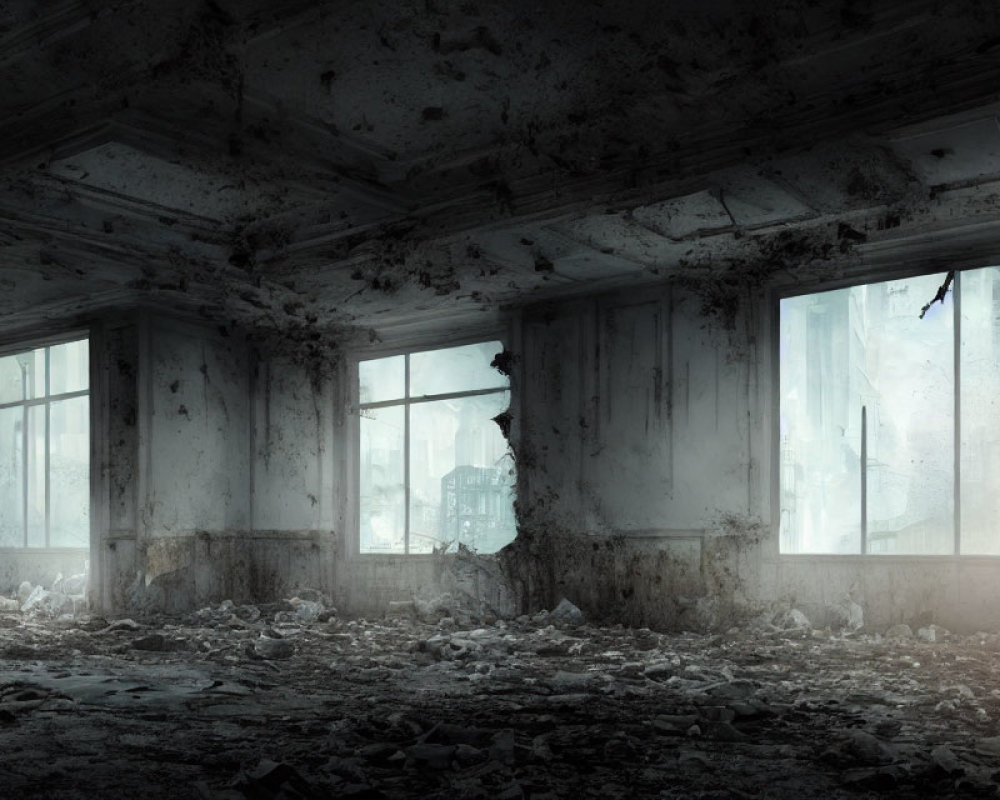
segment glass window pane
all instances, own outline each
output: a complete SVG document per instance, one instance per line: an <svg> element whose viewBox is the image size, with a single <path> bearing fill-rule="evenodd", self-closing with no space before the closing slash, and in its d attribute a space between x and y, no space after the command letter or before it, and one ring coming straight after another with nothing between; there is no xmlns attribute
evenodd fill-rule
<svg viewBox="0 0 1000 800"><path fill-rule="evenodd" d="M783 300L781 304L781 551L787 553L860 553L861 408L867 411L868 550L872 553L945 554L953 552L953 309L950 294L920 318L921 308L934 296L946 276L939 274L867 285Z"/></svg>
<svg viewBox="0 0 1000 800"><path fill-rule="evenodd" d="M89 469L89 398L84 396L51 403L50 415L50 478L51 484L50 545L54 547L89 547L89 514L90 492Z"/></svg>
<svg viewBox="0 0 1000 800"><path fill-rule="evenodd" d="M943 303L935 303L921 320L920 310L937 292L946 276L937 274L876 284L866 287L867 305L866 369L872 385L868 395L868 509L869 551L873 553L946 554L954 551L954 382L953 305L950 291Z"/></svg>
<svg viewBox="0 0 1000 800"><path fill-rule="evenodd" d="M23 435L23 407L0 409L0 547L24 547L23 515Z"/></svg>
<svg viewBox="0 0 1000 800"><path fill-rule="evenodd" d="M784 299L780 305L780 389L781 553L860 553L860 485L861 397L867 388L859 329L863 330L861 308L863 297L848 289Z"/></svg>
<svg viewBox="0 0 1000 800"><path fill-rule="evenodd" d="M1000 424L1000 297L1000 267L965 271L960 275L962 331L960 344L961 388L961 553L1000 556Z"/></svg>
<svg viewBox="0 0 1000 800"><path fill-rule="evenodd" d="M27 409L28 414L27 513L28 547L46 547L45 524L45 476L46 460L45 437L45 405L31 407Z"/></svg>
<svg viewBox="0 0 1000 800"><path fill-rule="evenodd" d="M504 350L501 342L488 342L470 345L410 354L410 397L493 388L506 388L509 384L508 379L490 365L496 355Z"/></svg>
<svg viewBox="0 0 1000 800"><path fill-rule="evenodd" d="M507 443L493 418L509 407L509 391L498 394L413 404L411 408L411 440L410 553L426 553L448 544L461 544L481 553L494 552L513 540L516 532L513 511L513 469Z"/></svg>
<svg viewBox="0 0 1000 800"><path fill-rule="evenodd" d="M404 435L404 406L363 410L360 422L360 550L364 553L405 553Z"/></svg>
<svg viewBox="0 0 1000 800"><path fill-rule="evenodd" d="M392 357L359 362L359 400L361 404L401 399L405 396L405 357L401 355Z"/></svg>
<svg viewBox="0 0 1000 800"><path fill-rule="evenodd" d="M51 347L49 356L50 360L50 394L58 394L79 391L87 389L89 384L89 348L87 340L80 340Z"/></svg>
<svg viewBox="0 0 1000 800"><path fill-rule="evenodd" d="M23 399L24 388L23 381L24 377L18 355L13 355L0 358L0 403L16 402Z"/></svg>
<svg viewBox="0 0 1000 800"><path fill-rule="evenodd" d="M41 398L45 396L45 348L39 348L17 356L25 365L28 394L28 399Z"/></svg>

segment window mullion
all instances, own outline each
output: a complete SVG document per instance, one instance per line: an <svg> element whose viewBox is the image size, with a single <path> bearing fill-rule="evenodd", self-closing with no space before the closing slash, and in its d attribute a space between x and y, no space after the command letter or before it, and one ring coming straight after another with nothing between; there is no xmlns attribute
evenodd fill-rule
<svg viewBox="0 0 1000 800"><path fill-rule="evenodd" d="M868 442L867 405L862 404L861 409L860 478L861 483L860 490L860 546L862 555L867 555L869 550L868 539L868 528L867 505L868 487L867 478L868 456L867 448Z"/></svg>
<svg viewBox="0 0 1000 800"><path fill-rule="evenodd" d="M51 547L50 532L51 481L50 476L50 460L51 440L50 429L51 407L49 402L50 386L50 347L45 347L44 390L46 399L44 421L45 428L44 463L44 491L45 547Z"/></svg>
<svg viewBox="0 0 1000 800"><path fill-rule="evenodd" d="M961 274L961 270L955 270L952 287L953 297L953 375L954 403L953 414L954 432L953 436L954 442L953 454L954 458L953 475L954 484L953 493L953 516L954 554L958 556L961 552Z"/></svg>
<svg viewBox="0 0 1000 800"><path fill-rule="evenodd" d="M406 354L404 362L404 378L405 398L404 421L404 553L408 555L410 551L410 415L411 407L409 395L410 391L410 355Z"/></svg>
<svg viewBox="0 0 1000 800"><path fill-rule="evenodd" d="M413 397L364 403L359 403L358 408L362 410L384 408L399 405L407 401L416 404L441 401L443 400L458 399L504 393L509 391L509 387L501 387L485 389L460 391L431 395L423 395L419 397Z"/></svg>
<svg viewBox="0 0 1000 800"><path fill-rule="evenodd" d="M29 547L28 512L29 508L28 497L29 465L28 454L28 447L29 443L28 434L29 415L27 406L22 406L22 455L21 459L22 475L22 515L24 548ZM22 372L22 386L26 388L26 378Z"/></svg>

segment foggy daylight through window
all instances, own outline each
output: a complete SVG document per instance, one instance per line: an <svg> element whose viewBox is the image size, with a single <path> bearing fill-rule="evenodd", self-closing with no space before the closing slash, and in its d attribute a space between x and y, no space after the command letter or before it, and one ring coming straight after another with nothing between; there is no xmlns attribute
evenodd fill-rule
<svg viewBox="0 0 1000 800"><path fill-rule="evenodd" d="M0 547L88 547L90 534L89 354L87 339L28 350L0 357Z"/></svg>
<svg viewBox="0 0 1000 800"><path fill-rule="evenodd" d="M997 524L1000 514L1000 430L996 425L1000 380L1000 267L958 272L943 300L925 307L947 280L945 273L882 282L783 299L780 304L780 543L782 553L1000 554Z"/></svg>
<svg viewBox="0 0 1000 800"><path fill-rule="evenodd" d="M509 379L490 365L503 346L497 341L361 361L358 367L360 418L359 535L361 553L426 553L454 549L461 545L482 553L496 552L515 537L513 506L514 467L507 442L495 418L505 413L510 403Z"/></svg>

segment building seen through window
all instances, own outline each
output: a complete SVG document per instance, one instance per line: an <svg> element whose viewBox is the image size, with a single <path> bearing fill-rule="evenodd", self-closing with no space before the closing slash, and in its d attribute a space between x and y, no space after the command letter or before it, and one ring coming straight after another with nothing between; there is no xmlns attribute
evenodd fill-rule
<svg viewBox="0 0 1000 800"><path fill-rule="evenodd" d="M90 535L89 357L87 339L29 349L0 357L0 547L88 547Z"/></svg>
<svg viewBox="0 0 1000 800"><path fill-rule="evenodd" d="M360 550L364 553L428 553L462 545L478 552L494 552L514 539L513 490L513 464L506 441L494 418L507 410L510 396L508 379L490 365L503 346L497 341L360 361L358 370L360 411L359 496Z"/></svg>

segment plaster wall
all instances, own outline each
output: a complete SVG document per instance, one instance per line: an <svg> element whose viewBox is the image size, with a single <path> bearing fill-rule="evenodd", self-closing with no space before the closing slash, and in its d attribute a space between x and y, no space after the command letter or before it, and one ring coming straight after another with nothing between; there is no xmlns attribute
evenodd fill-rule
<svg viewBox="0 0 1000 800"><path fill-rule="evenodd" d="M335 502L338 485L336 472L338 463L334 453L334 428L335 381L331 378L318 379L300 366L286 360L270 359L255 363L253 386L253 489L251 498L254 529L283 531L306 530L333 530L339 505Z"/></svg>
<svg viewBox="0 0 1000 800"><path fill-rule="evenodd" d="M100 525L103 557L102 600L105 608L180 611L228 598L238 602L286 597L303 588L332 589L334 491L330 453L333 413L329 387L313 385L303 369L283 360L261 361L251 346L242 338L220 336L214 329L164 317L142 319L121 337L109 337L105 396L108 411L106 447L106 521Z"/></svg>
<svg viewBox="0 0 1000 800"><path fill-rule="evenodd" d="M250 522L250 386L249 351L241 341L212 336L201 328L154 318L146 331L144 368L143 449L145 472L141 525L145 540L150 540L200 531L247 530Z"/></svg>
<svg viewBox="0 0 1000 800"><path fill-rule="evenodd" d="M758 569L765 506L757 473L767 445L761 441L755 304L744 311L732 331L721 330L703 317L697 296L668 288L639 296L619 294L528 310L521 325L519 374L520 422L513 441L518 467L520 537L503 555L522 608L550 607L565 595L592 616L663 627L713 624L756 600L750 587Z"/></svg>

